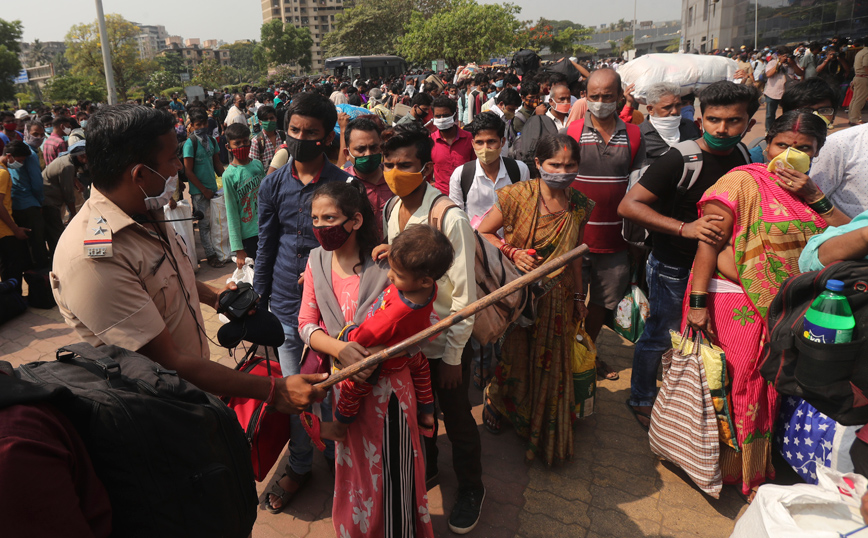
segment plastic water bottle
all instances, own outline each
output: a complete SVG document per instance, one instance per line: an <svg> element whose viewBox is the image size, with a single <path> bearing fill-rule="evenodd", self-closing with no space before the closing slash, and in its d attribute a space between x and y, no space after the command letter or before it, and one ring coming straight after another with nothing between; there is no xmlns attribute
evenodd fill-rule
<svg viewBox="0 0 868 538"><path fill-rule="evenodd" d="M804 318L804 337L813 342L830 344L835 343L846 343L851 341L855 325L855 321L850 306L846 297L840 293L844 287L844 282L837 280L829 280L826 285L826 289L816 298L807 311Z"/></svg>

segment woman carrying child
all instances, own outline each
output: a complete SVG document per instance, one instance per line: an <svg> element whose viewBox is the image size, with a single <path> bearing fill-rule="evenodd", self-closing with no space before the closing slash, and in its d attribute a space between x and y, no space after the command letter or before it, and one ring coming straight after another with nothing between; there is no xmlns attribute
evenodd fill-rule
<svg viewBox="0 0 868 538"><path fill-rule="evenodd" d="M423 454L419 438L416 395L410 368L381 369L371 395L360 399L354 420L336 449L335 490L332 518L337 536L433 536L428 507ZM361 184L326 183L314 193L311 210L315 234L323 247L311 252L304 278L306 284L299 316L299 331L304 341L315 351L335 358L335 362L345 367L384 347L366 348L356 342L343 342L336 338L348 324L361 325L371 308L389 284L389 267L384 263L371 260L371 251L380 241L372 209ZM369 378L371 372L362 372L359 383ZM336 395L340 406L340 387Z"/></svg>

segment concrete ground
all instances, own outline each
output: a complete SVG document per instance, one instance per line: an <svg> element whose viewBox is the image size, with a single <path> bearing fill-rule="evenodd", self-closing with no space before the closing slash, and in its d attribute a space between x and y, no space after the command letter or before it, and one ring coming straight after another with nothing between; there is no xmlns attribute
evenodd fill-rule
<svg viewBox="0 0 868 538"><path fill-rule="evenodd" d="M550 469L538 461L525 465L523 442L508 428L500 435L491 435L481 426L482 393L471 386L471 401L482 439L484 479L487 493L480 524L469 536L486 537L630 538L647 537L685 538L689 537L722 538L729 536L738 517L746 510L746 503L733 487L725 487L718 500L701 493L681 471L651 454L645 432L639 427L624 404L629 394L633 346L605 328L598 341L599 356L620 373L618 381L598 381L594 415L576 424L574 460ZM321 454L315 455L314 478L283 513L275 515L261 510L253 532L254 538L335 536L330 517L334 481ZM78 340L55 308L50 310L33 309L0 327L0 358L16 365L39 360L53 360L56 349ZM450 445L441 427L440 480L429 492L429 505L436 536L450 536L446 520L456 497L456 481L452 470ZM221 287L233 268L214 269L203 264L197 278ZM213 339L220 324L214 310L203 305L206 331ZM226 350L211 345L212 359L231 367L236 363ZM793 483L799 480L781 461L777 461L778 483ZM763 108L754 116L760 121L749 141L763 132ZM257 486L261 495L271 483L272 478ZM285 453L274 469L282 468L286 461ZM836 130L842 128L841 114L836 121Z"/></svg>

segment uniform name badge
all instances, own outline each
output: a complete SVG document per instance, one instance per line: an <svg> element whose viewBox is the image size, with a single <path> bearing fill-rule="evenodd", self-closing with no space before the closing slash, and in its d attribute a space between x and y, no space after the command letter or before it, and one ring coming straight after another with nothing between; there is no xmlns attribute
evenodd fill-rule
<svg viewBox="0 0 868 538"><path fill-rule="evenodd" d="M90 216L85 234L84 245L84 251L86 257L93 258L107 258L112 257L112 241L111 230L103 216L94 210Z"/></svg>

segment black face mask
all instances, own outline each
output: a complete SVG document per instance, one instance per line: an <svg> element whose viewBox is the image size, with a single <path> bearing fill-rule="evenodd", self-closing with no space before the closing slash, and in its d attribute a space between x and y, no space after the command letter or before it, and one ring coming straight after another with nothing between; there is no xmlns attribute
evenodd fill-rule
<svg viewBox="0 0 868 538"><path fill-rule="evenodd" d="M296 161L304 163L312 161L318 158L324 151L324 147L323 140L304 140L298 139L288 136L285 142L289 155Z"/></svg>

